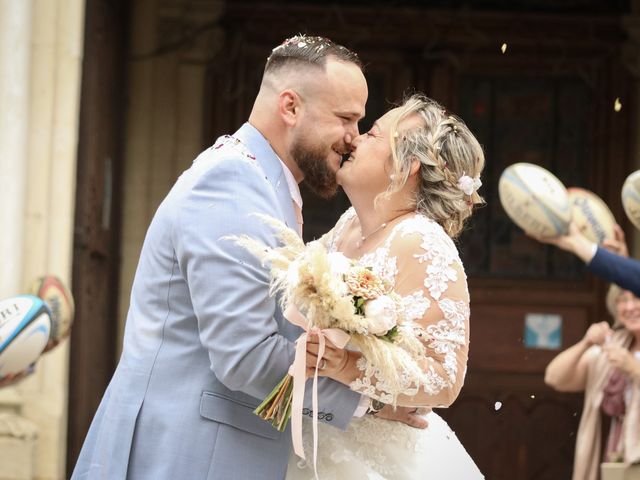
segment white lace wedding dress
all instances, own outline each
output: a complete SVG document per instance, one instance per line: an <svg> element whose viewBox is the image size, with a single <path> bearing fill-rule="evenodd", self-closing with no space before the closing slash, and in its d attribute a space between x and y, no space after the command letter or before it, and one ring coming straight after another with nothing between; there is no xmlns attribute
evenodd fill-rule
<svg viewBox="0 0 640 480"><path fill-rule="evenodd" d="M377 248L357 259L361 265L369 267L392 284L396 293L403 297L407 316L424 332L429 361L424 367L429 377L430 383L414 393L413 399L421 405L430 407L447 406L456 398L464 381L468 352L469 298L464 270L454 243L439 225L423 216L417 214L403 219L387 231L384 239ZM317 466L320 479L387 480L474 480L484 478L456 436L443 419L433 412L426 416L430 426L422 431L397 422L386 421L369 415L353 419L345 432L322 423L318 423L318 453ZM306 480L314 478L311 420L305 418L303 428L306 462L291 453L286 480ZM375 378L375 370L361 358L358 365L363 374L350 388L389 404L389 396ZM348 209L333 229L322 239L330 250L336 251L346 226L356 227L358 220L353 209Z"/></svg>

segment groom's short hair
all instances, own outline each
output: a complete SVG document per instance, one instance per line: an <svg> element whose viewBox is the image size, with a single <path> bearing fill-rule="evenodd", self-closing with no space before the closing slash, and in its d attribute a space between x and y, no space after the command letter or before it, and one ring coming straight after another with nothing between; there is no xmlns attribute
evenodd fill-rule
<svg viewBox="0 0 640 480"><path fill-rule="evenodd" d="M297 66L302 67L315 66L324 69L327 59L331 57L337 60L357 65L363 71L364 66L356 53L341 45L337 44L325 37L303 35L301 34L287 39L280 45L273 50L266 63L264 74L273 73L285 66Z"/></svg>

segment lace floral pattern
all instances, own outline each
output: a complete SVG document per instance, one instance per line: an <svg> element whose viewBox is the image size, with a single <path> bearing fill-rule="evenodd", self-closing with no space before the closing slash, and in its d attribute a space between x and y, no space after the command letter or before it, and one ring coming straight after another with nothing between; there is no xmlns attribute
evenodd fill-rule
<svg viewBox="0 0 640 480"><path fill-rule="evenodd" d="M457 371L456 351L465 344L466 336L465 322L469 317L470 314L468 305L464 302L460 301L455 301L446 298L439 301L438 304L445 318L434 325L429 325L426 330L431 339L429 346L438 354L444 354L444 359L443 366L449 377L450 382L455 383L456 379Z"/></svg>
<svg viewBox="0 0 640 480"><path fill-rule="evenodd" d="M375 380L375 384L372 380L376 379L378 373L376 368L371 365L363 356L356 363L357 368L362 371L363 375L350 384L350 388L371 398L374 398L384 403L389 404L395 403L393 395L386 393L389 391L384 382ZM402 375L401 383L404 391L408 396L418 392L418 390L412 382L409 375Z"/></svg>
<svg viewBox="0 0 640 480"><path fill-rule="evenodd" d="M328 241L327 246L328 251L332 252L337 250L337 242L341 235L345 227L349 222L349 221L355 217L355 210L352 206L344 212L339 219L332 231L330 232Z"/></svg>
<svg viewBox="0 0 640 480"><path fill-rule="evenodd" d="M458 289L467 294L466 279L457 250L453 242L438 224L419 214L400 222L390 231L382 246L362 256L358 261L361 265L372 268L374 272L387 280L394 288L399 283L415 285L411 292L401 297L407 319L424 328L428 360L421 390L427 395L433 397L433 404L438 405L444 402L445 398L435 398L444 390L459 387L464 377L466 361L466 327L469 317L468 301L449 298L449 290L451 285L462 285ZM376 379L375 369L362 358L357 365L364 374L349 386L354 390L386 403L393 403L393 398L388 394L384 384ZM339 228L335 230L333 241L337 240L348 220L352 219L356 213L351 209L341 217ZM414 394L418 389L407 378L405 391L408 396ZM409 274L397 271L400 260L412 270Z"/></svg>
<svg viewBox="0 0 640 480"><path fill-rule="evenodd" d="M410 321L420 320L431 305L430 300L424 296L422 291L418 290L412 294L402 297L402 302L406 319Z"/></svg>
<svg viewBox="0 0 640 480"><path fill-rule="evenodd" d="M417 429L398 422L387 421L368 415L353 420L344 432L322 423L318 424L318 454L317 465L319 477L323 480L342 480L346 479L371 480L414 480L418 478L479 480L483 477L449 426L434 412L426 416L429 425L426 430ZM290 458L286 480L314 480L311 422L303 421L303 441L307 460L301 460L293 454Z"/></svg>
<svg viewBox="0 0 640 480"><path fill-rule="evenodd" d="M319 448L322 452L318 460L318 470L323 480L337 480L345 478L344 469L354 464L365 470L367 476L361 478L381 480L396 477L402 467L400 463L389 461L388 450L388 444L401 449L408 455L420 455L425 453L423 442L418 441L419 431L405 425L394 422L379 420L369 415L353 420L351 425L343 432L336 433L334 429L323 424L319 424ZM296 467L302 470L313 471L311 460L312 450L312 435L310 422L304 421L303 426L303 444L307 460L298 460ZM379 440L385 438L385 443Z"/></svg>
<svg viewBox="0 0 640 480"><path fill-rule="evenodd" d="M421 247L424 252L413 254L420 263L427 263L426 274L423 285L428 289L431 296L437 300L447 290L449 282L457 282L457 271L451 266L455 263L461 264L458 252L451 238L447 236L439 225L423 216L416 216L400 224L399 228L402 234L419 234L423 237Z"/></svg>

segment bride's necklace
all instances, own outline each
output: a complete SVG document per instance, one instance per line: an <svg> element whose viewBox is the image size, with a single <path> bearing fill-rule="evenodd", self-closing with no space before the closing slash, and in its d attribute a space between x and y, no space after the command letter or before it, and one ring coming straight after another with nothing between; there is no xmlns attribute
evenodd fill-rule
<svg viewBox="0 0 640 480"><path fill-rule="evenodd" d="M383 229L387 226L387 222L383 223L373 231L367 235L361 235L361 239L358 243L358 248L362 247L362 246L367 239L377 232ZM362 234L362 230L361 228L361 232Z"/></svg>
<svg viewBox="0 0 640 480"><path fill-rule="evenodd" d="M388 223L412 212L410 211L398 215L394 217L387 222L385 222L380 225L374 230L368 234L366 235L362 235L362 227L360 226L361 239L360 240L357 245L358 248L361 248L365 241L379 231L382 230L387 227Z"/></svg>

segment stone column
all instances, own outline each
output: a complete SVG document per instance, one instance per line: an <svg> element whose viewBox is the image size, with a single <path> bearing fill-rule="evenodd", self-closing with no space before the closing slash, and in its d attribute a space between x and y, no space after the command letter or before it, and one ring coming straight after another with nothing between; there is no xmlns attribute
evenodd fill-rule
<svg viewBox="0 0 640 480"><path fill-rule="evenodd" d="M3 233L0 237L0 268L2 272L0 276L0 299L20 293L23 281L22 270L23 233L25 206L24 208L28 150L27 146L29 117L29 85L32 1L28 0L0 0L0 187L0 223Z"/></svg>
<svg viewBox="0 0 640 480"><path fill-rule="evenodd" d="M0 250L2 254L0 262L0 300L23 292L23 272L24 228L28 157L30 57L32 2L28 0L20 1L0 0L0 198L0 223L3 233L0 237ZM0 389L0 479L32 479L33 475L35 455L34 451L38 428L20 415L23 404L23 397L15 387Z"/></svg>

